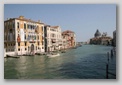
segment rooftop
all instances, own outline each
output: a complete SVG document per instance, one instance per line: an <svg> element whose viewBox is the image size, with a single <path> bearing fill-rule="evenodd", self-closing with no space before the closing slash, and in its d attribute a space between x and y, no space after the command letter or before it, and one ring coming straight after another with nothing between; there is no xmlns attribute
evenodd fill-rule
<svg viewBox="0 0 122 85"><path fill-rule="evenodd" d="M75 33L73 31L67 30L65 31L61 32L63 33Z"/></svg>
<svg viewBox="0 0 122 85"><path fill-rule="evenodd" d="M58 26L51 26L51 28L56 28L56 29L60 27Z"/></svg>
<svg viewBox="0 0 122 85"><path fill-rule="evenodd" d="M10 18L4 21L5 22L6 22L10 20L14 20L14 19L26 21L36 23L43 24L45 24L40 21L41 20L36 21L29 19L23 17L25 16L20 16L17 18Z"/></svg>

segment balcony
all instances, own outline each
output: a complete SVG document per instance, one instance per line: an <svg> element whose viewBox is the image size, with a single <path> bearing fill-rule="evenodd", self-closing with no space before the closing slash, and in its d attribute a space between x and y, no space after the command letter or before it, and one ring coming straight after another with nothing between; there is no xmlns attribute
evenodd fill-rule
<svg viewBox="0 0 122 85"><path fill-rule="evenodd" d="M52 39L52 41L51 39L52 43L56 43L56 39Z"/></svg>

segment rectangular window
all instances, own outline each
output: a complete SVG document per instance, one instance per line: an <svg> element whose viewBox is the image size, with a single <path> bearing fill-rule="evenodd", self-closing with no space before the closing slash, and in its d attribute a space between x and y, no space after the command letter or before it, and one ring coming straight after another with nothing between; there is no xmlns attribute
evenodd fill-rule
<svg viewBox="0 0 122 85"><path fill-rule="evenodd" d="M19 29L19 22L17 22L17 26Z"/></svg>
<svg viewBox="0 0 122 85"><path fill-rule="evenodd" d="M18 51L20 51L20 48L18 48Z"/></svg>
<svg viewBox="0 0 122 85"><path fill-rule="evenodd" d="M24 22L24 29L26 29L26 24Z"/></svg>
<svg viewBox="0 0 122 85"><path fill-rule="evenodd" d="M32 24L31 26L31 31L32 29Z"/></svg>
<svg viewBox="0 0 122 85"><path fill-rule="evenodd" d="M52 37L55 37L55 34L52 34Z"/></svg>
<svg viewBox="0 0 122 85"><path fill-rule="evenodd" d="M42 30L43 32L43 28L42 26Z"/></svg>
<svg viewBox="0 0 122 85"><path fill-rule="evenodd" d="M6 36L6 41L7 39L7 34Z"/></svg>
<svg viewBox="0 0 122 85"><path fill-rule="evenodd" d="M13 34L13 38L15 41L15 34Z"/></svg>
<svg viewBox="0 0 122 85"><path fill-rule="evenodd" d="M25 47L27 45L26 41L25 43Z"/></svg>
<svg viewBox="0 0 122 85"><path fill-rule="evenodd" d="M42 39L43 41L43 37L42 35Z"/></svg>
<svg viewBox="0 0 122 85"><path fill-rule="evenodd" d="M33 29L35 29L34 25L33 24Z"/></svg>
<svg viewBox="0 0 122 85"><path fill-rule="evenodd" d="M12 29L10 29L10 33L12 33Z"/></svg>
<svg viewBox="0 0 122 85"><path fill-rule="evenodd" d="M11 28L11 22L9 22L9 28Z"/></svg>
<svg viewBox="0 0 122 85"><path fill-rule="evenodd" d="M39 41L38 44L39 46Z"/></svg>
<svg viewBox="0 0 122 85"><path fill-rule="evenodd" d="M15 28L15 25L13 21L13 28Z"/></svg>
<svg viewBox="0 0 122 85"><path fill-rule="evenodd" d="M36 36L34 38L36 41Z"/></svg>
<svg viewBox="0 0 122 85"><path fill-rule="evenodd" d="M20 42L18 42L18 46L20 46Z"/></svg>
<svg viewBox="0 0 122 85"><path fill-rule="evenodd" d="M26 39L26 34L25 36L25 41Z"/></svg>
<svg viewBox="0 0 122 85"><path fill-rule="evenodd" d="M9 21L7 26L9 29L10 26L9 25Z"/></svg>
<svg viewBox="0 0 122 85"><path fill-rule="evenodd" d="M28 30L29 28L29 23L27 26Z"/></svg>

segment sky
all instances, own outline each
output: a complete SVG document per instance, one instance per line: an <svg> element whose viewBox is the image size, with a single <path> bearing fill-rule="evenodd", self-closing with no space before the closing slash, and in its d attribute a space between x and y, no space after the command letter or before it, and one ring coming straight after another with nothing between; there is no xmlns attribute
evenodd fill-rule
<svg viewBox="0 0 122 85"><path fill-rule="evenodd" d="M107 35L113 37L113 31L116 30L116 5L114 4L4 4L4 20L6 20L8 18L16 18L20 16L21 15L28 19L31 19L35 21L41 20L41 22L45 23L45 24L53 26L57 26L57 25L61 27L62 31L69 30L74 31L76 35L76 41L78 42L85 41L89 41L89 39L94 37L94 33L95 33L97 29L102 33L105 32L107 32Z"/></svg>

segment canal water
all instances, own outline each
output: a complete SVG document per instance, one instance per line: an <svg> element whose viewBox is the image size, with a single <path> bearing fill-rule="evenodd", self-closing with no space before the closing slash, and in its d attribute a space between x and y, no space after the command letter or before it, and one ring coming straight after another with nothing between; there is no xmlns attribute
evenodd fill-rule
<svg viewBox="0 0 122 85"><path fill-rule="evenodd" d="M34 55L36 56L22 56L19 58L4 58L4 78L7 79L106 79L106 64L108 63L107 58L108 60L107 54L112 48L111 46L93 45L84 45L81 47L76 48L78 49L71 49L66 51L68 52L64 53L61 53L61 55L56 57L51 58L44 56ZM108 74L108 78L111 79L115 79L116 77L116 58L115 56L113 57L108 57L110 58L109 61L108 72L112 73L110 74Z"/></svg>

